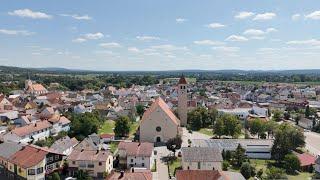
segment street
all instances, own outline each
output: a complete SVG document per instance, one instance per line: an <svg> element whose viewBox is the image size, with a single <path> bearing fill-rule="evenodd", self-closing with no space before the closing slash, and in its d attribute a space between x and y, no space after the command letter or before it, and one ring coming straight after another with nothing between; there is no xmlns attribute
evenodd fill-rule
<svg viewBox="0 0 320 180"><path fill-rule="evenodd" d="M306 140L306 149L310 151L309 152L315 156L316 156L320 155L320 134L313 132L304 132L305 138L306 136L305 142Z"/></svg>

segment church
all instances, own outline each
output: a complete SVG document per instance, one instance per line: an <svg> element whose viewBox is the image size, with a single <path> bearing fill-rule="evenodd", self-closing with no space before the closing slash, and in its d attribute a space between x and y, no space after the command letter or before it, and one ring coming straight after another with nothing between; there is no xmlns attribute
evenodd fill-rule
<svg viewBox="0 0 320 180"><path fill-rule="evenodd" d="M164 143L167 142L170 138L174 138L178 135L182 135L182 131L181 126L187 126L187 83L183 75L178 82L178 114L180 119L173 113L169 107L161 97L157 98L153 103L149 109L145 112L141 120L140 125L140 142Z"/></svg>

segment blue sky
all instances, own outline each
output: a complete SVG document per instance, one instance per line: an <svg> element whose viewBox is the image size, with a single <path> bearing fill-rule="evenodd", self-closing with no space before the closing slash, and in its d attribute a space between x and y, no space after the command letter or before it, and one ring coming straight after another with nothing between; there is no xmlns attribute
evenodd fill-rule
<svg viewBox="0 0 320 180"><path fill-rule="evenodd" d="M199 1L183 0L163 0L159 1L151 0L107 0L92 0L88 1L74 0L36 1L2 0L0 4L0 65L5 65L25 67L62 67L74 69L107 70L157 70L202 69L210 70L223 69L261 69L265 70L282 69L301 69L320 68L320 1L308 0L301 1L297 0L261 0L257 1L239 0L203 0Z"/></svg>

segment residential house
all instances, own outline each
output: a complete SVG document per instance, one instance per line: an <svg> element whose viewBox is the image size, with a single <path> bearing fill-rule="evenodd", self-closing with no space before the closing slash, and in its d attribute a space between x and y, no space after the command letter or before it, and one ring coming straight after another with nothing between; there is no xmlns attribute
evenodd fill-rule
<svg viewBox="0 0 320 180"><path fill-rule="evenodd" d="M182 169L185 170L222 170L222 167L221 167L223 159L220 151L207 147L185 147L181 149L182 155Z"/></svg>
<svg viewBox="0 0 320 180"><path fill-rule="evenodd" d="M4 142L0 144L0 177L3 177L8 176L7 172L8 166L8 162L11 156L23 148L24 146L23 144L15 142Z"/></svg>
<svg viewBox="0 0 320 180"><path fill-rule="evenodd" d="M121 172L119 173L115 173L106 178L106 180L152 180L152 173L150 172Z"/></svg>
<svg viewBox="0 0 320 180"><path fill-rule="evenodd" d="M71 153L73 149L79 142L75 137L71 138L68 135L57 140L51 145L50 150L52 150L61 154L63 154L67 156Z"/></svg>
<svg viewBox="0 0 320 180"><path fill-rule="evenodd" d="M241 173L235 172L226 171L210 170L178 170L176 173L176 180L245 180L245 179Z"/></svg>
<svg viewBox="0 0 320 180"><path fill-rule="evenodd" d="M133 168L137 167L142 168L151 169L152 166L154 162L153 155L153 151L154 147L152 143L145 142L141 143L137 142L120 142L118 146L118 151L120 160L120 164L126 167L127 168Z"/></svg>
<svg viewBox="0 0 320 180"><path fill-rule="evenodd" d="M49 150L47 149L32 145L27 145L12 155L9 159L8 166L8 170L11 176L24 178L28 180L44 180L46 174L49 174L61 168L63 161L63 155Z"/></svg>
<svg viewBox="0 0 320 180"><path fill-rule="evenodd" d="M312 169L313 167L314 166L316 161L316 157L313 156L307 153L302 153L304 154L297 154L298 160L299 158L301 170L305 171L309 171L311 167Z"/></svg>
<svg viewBox="0 0 320 180"><path fill-rule="evenodd" d="M69 171L71 176L74 176L78 170L83 170L88 172L90 176L99 178L103 178L105 173L106 172L110 174L113 168L113 158L112 154L108 151L102 150L78 150L74 149L69 156L68 155L67 161L69 165Z"/></svg>
<svg viewBox="0 0 320 180"><path fill-rule="evenodd" d="M41 121L33 123L30 124L22 127L18 127L7 133L3 135L4 142L5 141L21 142L26 143L34 141L42 140L50 136L50 130L52 126L47 120L43 120L45 121Z"/></svg>
<svg viewBox="0 0 320 180"><path fill-rule="evenodd" d="M140 142L151 142L151 143L155 142L159 143L168 141L171 138L173 138L180 134L181 134L180 125L180 121L174 114L170 109L166 103L159 96L151 106L144 114L141 121L140 122Z"/></svg>

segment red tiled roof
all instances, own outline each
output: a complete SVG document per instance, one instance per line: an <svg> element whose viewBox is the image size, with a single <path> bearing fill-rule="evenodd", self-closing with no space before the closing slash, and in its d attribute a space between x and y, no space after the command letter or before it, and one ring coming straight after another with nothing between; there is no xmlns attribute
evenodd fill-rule
<svg viewBox="0 0 320 180"><path fill-rule="evenodd" d="M24 168L28 168L34 166L38 164L43 160L45 159L48 152L43 150L39 148L34 147L29 145L27 145L19 151L12 155L9 159L9 161L20 166Z"/></svg>
<svg viewBox="0 0 320 180"><path fill-rule="evenodd" d="M111 177L107 177L106 180L120 180L118 179L125 180L152 180L152 173L150 172L137 172L131 173L132 172L128 173L124 173L123 177L120 178L120 174L118 173L113 174Z"/></svg>
<svg viewBox="0 0 320 180"><path fill-rule="evenodd" d="M102 151L90 150L73 150L72 152L67 159L73 161L107 161L108 157L112 154L109 153L109 151L105 151L101 150Z"/></svg>
<svg viewBox="0 0 320 180"><path fill-rule="evenodd" d="M12 133L17 134L17 135L22 137L23 136L30 134L33 132L34 132L45 129L46 128L48 128L52 126L49 122L45 120L46 121L35 122L37 123L32 123L28 125L21 127L16 128L11 131Z"/></svg>
<svg viewBox="0 0 320 180"><path fill-rule="evenodd" d="M110 138L114 137L114 134L102 134L101 133L100 138Z"/></svg>
<svg viewBox="0 0 320 180"><path fill-rule="evenodd" d="M145 142L141 143L135 142L120 142L118 146L118 149L121 150L125 150L127 155L132 156L151 156L153 151L153 149L154 147L152 143Z"/></svg>
<svg viewBox="0 0 320 180"><path fill-rule="evenodd" d="M225 180L229 180L230 179L223 174L223 173L216 170L179 170L176 172L176 176L177 180L216 180L220 179L220 178ZM221 178L222 177L224 178Z"/></svg>
<svg viewBox="0 0 320 180"><path fill-rule="evenodd" d="M313 166L315 163L316 157L313 156L307 153L302 153L304 154L297 154L297 156L300 162L300 166L307 166L312 164Z"/></svg>
<svg viewBox="0 0 320 180"><path fill-rule="evenodd" d="M181 124L180 123L180 120L176 117L169 107L163 100L161 97L160 97L155 100L155 101L151 106L151 107L147 109L143 115L141 122L142 121L143 121L149 117L157 108L158 107L159 107L169 116L170 120L171 120L177 125Z"/></svg>
<svg viewBox="0 0 320 180"><path fill-rule="evenodd" d="M178 84L187 84L187 82L184 76L180 77Z"/></svg>

